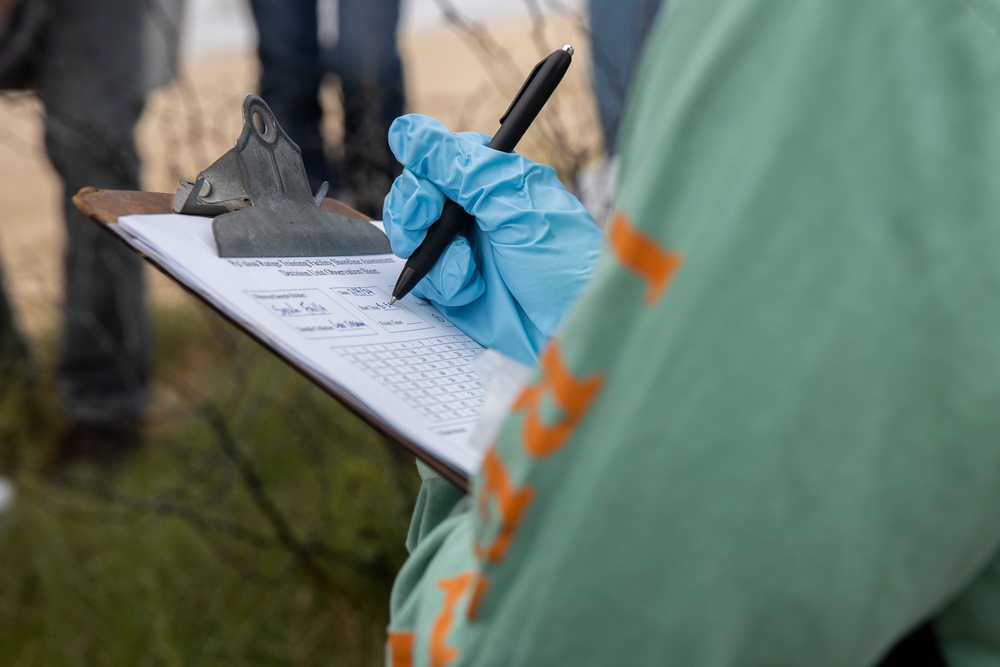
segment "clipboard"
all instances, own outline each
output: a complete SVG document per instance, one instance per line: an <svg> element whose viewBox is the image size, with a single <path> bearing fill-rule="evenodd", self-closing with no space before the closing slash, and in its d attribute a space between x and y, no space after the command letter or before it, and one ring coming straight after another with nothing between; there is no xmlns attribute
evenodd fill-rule
<svg viewBox="0 0 1000 667"><path fill-rule="evenodd" d="M401 429L388 422L373 409L371 404L345 389L332 384L318 373L302 365L278 348L256 329L241 322L195 289L162 262L135 247L117 227L120 218L137 215L171 214L174 196L166 193L106 190L88 187L76 194L72 202L85 215L139 254L178 285L285 362L347 408L383 436L403 447L462 490L468 491L470 473L429 452ZM320 203L321 210L366 222L364 215L341 202L325 197Z"/></svg>
<svg viewBox="0 0 1000 667"><path fill-rule="evenodd" d="M83 188L72 200L80 211L134 250L172 280L317 385L385 437L405 448L459 488L467 491L469 478L477 471L498 414L502 415L511 391L486 394L490 375L508 380L503 363L444 317L430 302L410 296L399 302L389 296L405 261L394 255L382 227L347 205L325 196L327 183L313 196L298 147L289 139L264 101L251 93L242 103L243 128L233 147L191 181L182 180L176 195Z"/></svg>

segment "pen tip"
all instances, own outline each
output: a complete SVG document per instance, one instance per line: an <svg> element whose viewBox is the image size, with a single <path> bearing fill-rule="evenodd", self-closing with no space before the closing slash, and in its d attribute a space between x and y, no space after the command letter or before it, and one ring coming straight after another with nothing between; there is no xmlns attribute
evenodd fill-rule
<svg viewBox="0 0 1000 667"><path fill-rule="evenodd" d="M569 56L573 56L575 51L574 50L573 46L569 44L565 44L562 48L561 50L565 51Z"/></svg>
<svg viewBox="0 0 1000 667"><path fill-rule="evenodd" d="M389 303L390 307L392 305L398 300L394 296L390 298Z"/></svg>

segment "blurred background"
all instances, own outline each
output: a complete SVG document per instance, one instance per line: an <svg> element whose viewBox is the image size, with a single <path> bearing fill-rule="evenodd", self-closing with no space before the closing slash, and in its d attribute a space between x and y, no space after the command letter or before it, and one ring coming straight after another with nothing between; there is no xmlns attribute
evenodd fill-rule
<svg viewBox="0 0 1000 667"><path fill-rule="evenodd" d="M47 471L62 417L57 403L65 234L60 181L45 155L43 105L32 91L0 92L0 256L7 296L30 353L31 377L0 381L0 504L16 489L18 499L0 525L0 665L381 665L390 585L405 556L403 544L418 482L411 456L382 438L227 323L150 268L146 272L154 334L152 375L141 444L124 455L52 477ZM600 168L605 153L592 86L587 11L582 0L404 0L398 33L407 111L434 115L455 130L495 131L498 119L535 61L567 42L578 53L566 80L518 149L528 157L553 165L571 190ZM191 179L230 148L241 130L241 98L258 88L257 32L247 0L188 0L177 23L163 28L179 32L178 66L170 82L150 93L136 130L143 190L173 193L179 177ZM344 110L335 86L322 92L324 151L335 155L343 144Z"/></svg>

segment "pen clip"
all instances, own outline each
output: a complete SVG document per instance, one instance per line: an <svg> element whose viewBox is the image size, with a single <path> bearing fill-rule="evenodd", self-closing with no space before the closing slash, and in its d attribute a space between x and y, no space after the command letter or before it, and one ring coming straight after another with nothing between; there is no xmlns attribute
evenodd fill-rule
<svg viewBox="0 0 1000 667"><path fill-rule="evenodd" d="M511 103L499 120L499 124L502 125L510 114L542 67L552 56L552 54L539 61L530 73L513 99Z"/></svg>

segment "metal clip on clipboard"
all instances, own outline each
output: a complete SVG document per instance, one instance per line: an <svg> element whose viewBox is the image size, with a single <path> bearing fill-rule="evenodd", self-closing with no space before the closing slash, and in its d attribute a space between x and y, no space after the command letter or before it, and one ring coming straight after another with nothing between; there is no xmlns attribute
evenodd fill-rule
<svg viewBox="0 0 1000 667"><path fill-rule="evenodd" d="M182 179L173 204L174 212L213 216L212 230L220 257L314 257L381 254L391 253L391 249L386 235L366 221L322 210L320 206L329 185L324 183L314 197L311 191L299 148L282 130L268 106L258 95L249 94L243 101L243 129L234 147L198 175L194 183Z"/></svg>

